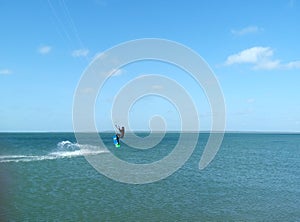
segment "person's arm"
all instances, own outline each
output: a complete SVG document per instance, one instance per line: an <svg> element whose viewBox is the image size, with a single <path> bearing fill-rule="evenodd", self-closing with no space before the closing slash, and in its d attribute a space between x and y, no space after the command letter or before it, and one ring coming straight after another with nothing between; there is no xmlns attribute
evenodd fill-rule
<svg viewBox="0 0 300 222"><path fill-rule="evenodd" d="M116 124L115 123L115 127L120 131L120 127Z"/></svg>

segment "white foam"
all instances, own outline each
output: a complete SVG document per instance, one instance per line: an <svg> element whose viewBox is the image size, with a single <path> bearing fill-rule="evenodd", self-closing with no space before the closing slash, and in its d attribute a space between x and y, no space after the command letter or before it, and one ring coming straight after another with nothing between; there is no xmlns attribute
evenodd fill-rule
<svg viewBox="0 0 300 222"><path fill-rule="evenodd" d="M1 157L0 155L0 159L17 159L21 158L34 157L34 156L19 155L2 155Z"/></svg>
<svg viewBox="0 0 300 222"><path fill-rule="evenodd" d="M66 141L62 141L57 144L57 149L62 150L70 150L68 151L74 150L78 150L80 147L80 145L76 143L73 143L67 140Z"/></svg>
<svg viewBox="0 0 300 222"><path fill-rule="evenodd" d="M48 155L53 156L54 156L58 158L77 157L75 156L95 155L102 153L106 153L108 151L101 150L97 151L85 150L77 150L75 151L67 151L53 152Z"/></svg>
<svg viewBox="0 0 300 222"><path fill-rule="evenodd" d="M45 155L46 156L22 156L18 158L14 157L16 156L9 157L11 156L6 156L6 158L1 158L4 156L0 156L0 163L18 162L28 162L35 161L55 159L55 157L53 157Z"/></svg>
<svg viewBox="0 0 300 222"><path fill-rule="evenodd" d="M86 144L81 145L76 143L73 143L69 141L62 141L57 144L57 150L46 155L39 155L33 156L35 155L4 155L0 156L0 163L19 162L28 162L35 161L50 160L66 158L70 158L84 156L94 155L98 155L102 153L106 153L109 151L105 149L100 149L100 148L92 145Z"/></svg>

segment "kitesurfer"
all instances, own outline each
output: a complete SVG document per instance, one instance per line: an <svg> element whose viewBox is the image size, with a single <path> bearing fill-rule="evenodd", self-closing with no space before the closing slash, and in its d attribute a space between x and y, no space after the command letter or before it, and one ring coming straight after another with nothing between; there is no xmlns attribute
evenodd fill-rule
<svg viewBox="0 0 300 222"><path fill-rule="evenodd" d="M119 133L116 133L116 137L118 144L119 146L120 144L119 139L124 137L125 132L125 128L123 127L121 128L117 125L114 126L119 130Z"/></svg>

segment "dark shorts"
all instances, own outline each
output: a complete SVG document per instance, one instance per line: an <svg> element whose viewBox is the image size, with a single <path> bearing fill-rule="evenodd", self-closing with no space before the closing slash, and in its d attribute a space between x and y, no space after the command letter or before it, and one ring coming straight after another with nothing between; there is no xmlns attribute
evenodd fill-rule
<svg viewBox="0 0 300 222"><path fill-rule="evenodd" d="M118 144L119 144L119 135L117 133L116 136Z"/></svg>

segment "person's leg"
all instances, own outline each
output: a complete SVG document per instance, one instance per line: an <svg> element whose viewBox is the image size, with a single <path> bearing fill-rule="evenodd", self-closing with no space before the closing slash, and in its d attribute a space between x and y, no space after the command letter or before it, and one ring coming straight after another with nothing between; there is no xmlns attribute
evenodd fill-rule
<svg viewBox="0 0 300 222"><path fill-rule="evenodd" d="M116 135L116 136L118 144L120 144L119 141L119 136L121 135L117 134Z"/></svg>

